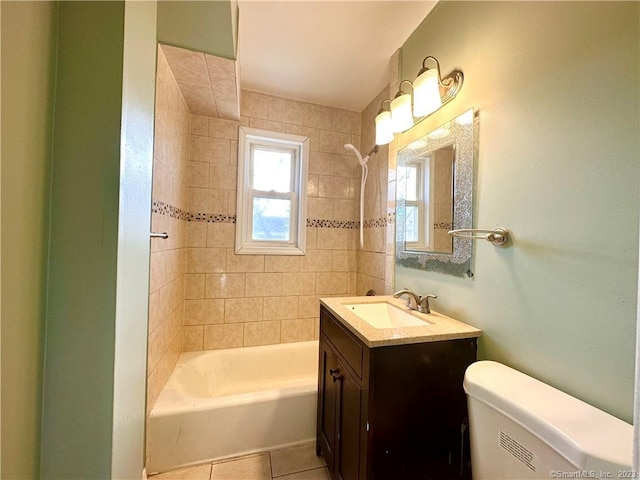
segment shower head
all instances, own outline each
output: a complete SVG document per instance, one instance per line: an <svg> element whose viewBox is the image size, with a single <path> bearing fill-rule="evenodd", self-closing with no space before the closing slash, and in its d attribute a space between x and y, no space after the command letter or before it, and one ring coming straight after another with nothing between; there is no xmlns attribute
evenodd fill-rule
<svg viewBox="0 0 640 480"><path fill-rule="evenodd" d="M357 158L361 166L362 166L367 162L368 158L363 159L360 153L356 148L356 147L349 143L347 144L343 144L345 149L353 151Z"/></svg>
<svg viewBox="0 0 640 480"><path fill-rule="evenodd" d="M347 143L348 144L344 144L344 148L348 150L350 150L356 152L357 150L353 144Z"/></svg>

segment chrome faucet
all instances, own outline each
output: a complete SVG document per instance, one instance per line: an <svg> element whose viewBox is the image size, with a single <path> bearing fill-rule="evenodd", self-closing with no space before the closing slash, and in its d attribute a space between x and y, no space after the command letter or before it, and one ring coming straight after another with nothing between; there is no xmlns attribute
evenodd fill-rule
<svg viewBox="0 0 640 480"><path fill-rule="evenodd" d="M428 314L430 313L429 298L437 298L437 295L426 295L421 297L414 292L409 288L405 288L393 294L394 298L399 298L404 295L408 295L407 302L407 306L409 309Z"/></svg>

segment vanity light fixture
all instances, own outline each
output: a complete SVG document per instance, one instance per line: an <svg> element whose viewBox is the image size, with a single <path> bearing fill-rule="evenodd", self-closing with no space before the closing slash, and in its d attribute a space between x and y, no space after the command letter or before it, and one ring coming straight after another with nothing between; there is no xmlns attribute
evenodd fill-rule
<svg viewBox="0 0 640 480"><path fill-rule="evenodd" d="M394 134L391 125L391 111L383 109L385 102L391 102L387 99L381 103L381 107L375 119L376 129L376 139L375 141L376 145L385 145L391 142Z"/></svg>
<svg viewBox="0 0 640 480"><path fill-rule="evenodd" d="M443 78L440 77L440 68L438 60L432 56L428 56L423 59L422 67L413 83L404 79L400 84L398 93L390 103L390 112L381 108L376 118L376 145L384 145L390 143L393 139L393 133L404 132L414 125L414 117L417 122L433 113L453 99L460 90L463 82L463 75L461 71L454 70ZM405 82L412 86L413 95L403 92L402 88ZM432 61L435 65L430 68L426 66L428 61ZM384 100L382 106L386 102L390 100Z"/></svg>
<svg viewBox="0 0 640 480"><path fill-rule="evenodd" d="M412 86L411 82L407 80L403 80L400 84L399 89L395 97L391 102L390 106L391 112L391 124L393 132L397 133L406 131L413 126L412 103L412 98L411 94L402 91L402 86L406 83Z"/></svg>

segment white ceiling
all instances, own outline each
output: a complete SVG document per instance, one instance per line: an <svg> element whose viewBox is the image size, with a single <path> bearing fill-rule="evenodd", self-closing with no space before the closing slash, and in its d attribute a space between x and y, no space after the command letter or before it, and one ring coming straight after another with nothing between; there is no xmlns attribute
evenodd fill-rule
<svg viewBox="0 0 640 480"><path fill-rule="evenodd" d="M389 59L417 27L437 2L418 0L411 1L391 0L366 1L342 0L320 1L281 0L277 1L239 0L238 54L242 88L339 108L361 112L389 81Z"/></svg>

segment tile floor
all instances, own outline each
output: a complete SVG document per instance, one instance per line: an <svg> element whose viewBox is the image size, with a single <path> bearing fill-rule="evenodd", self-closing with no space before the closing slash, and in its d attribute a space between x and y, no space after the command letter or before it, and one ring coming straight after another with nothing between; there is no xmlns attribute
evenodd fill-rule
<svg viewBox="0 0 640 480"><path fill-rule="evenodd" d="M330 480L330 476L324 460L315 455L315 442L295 446L226 460L172 471L150 476L148 480Z"/></svg>

